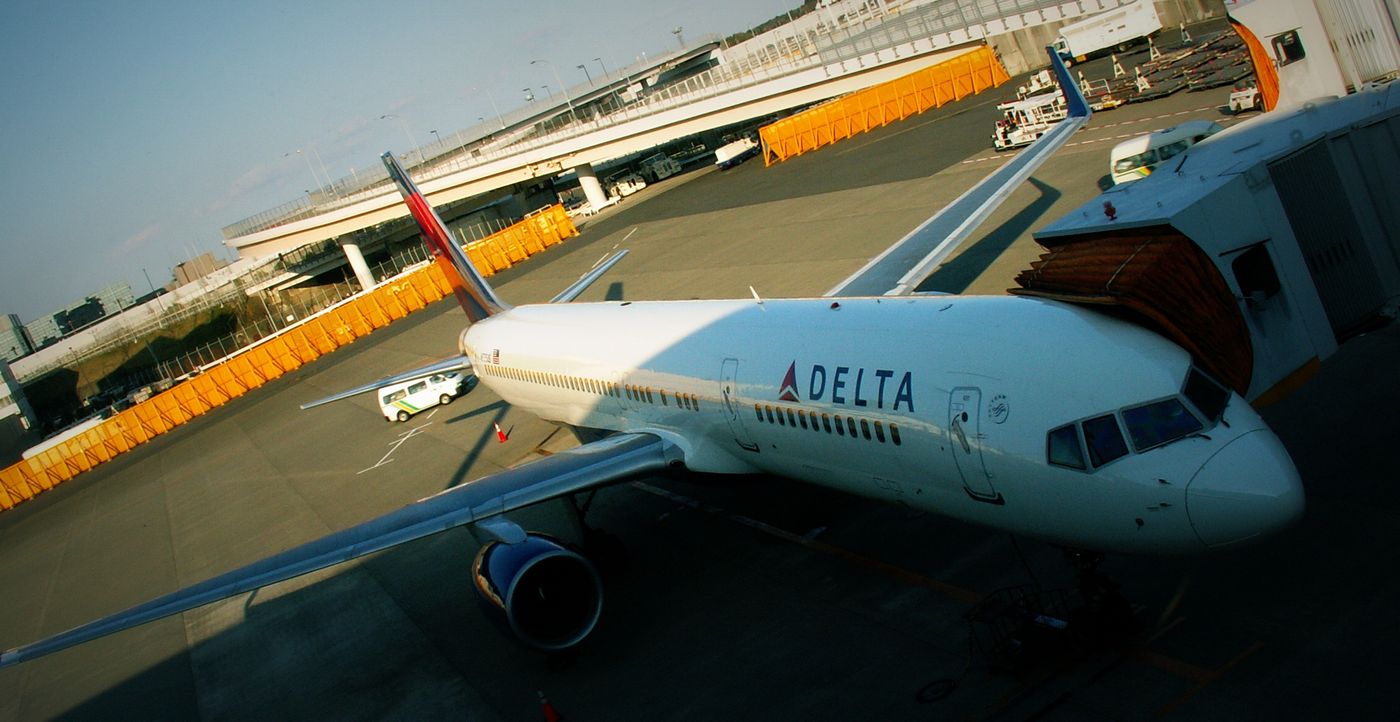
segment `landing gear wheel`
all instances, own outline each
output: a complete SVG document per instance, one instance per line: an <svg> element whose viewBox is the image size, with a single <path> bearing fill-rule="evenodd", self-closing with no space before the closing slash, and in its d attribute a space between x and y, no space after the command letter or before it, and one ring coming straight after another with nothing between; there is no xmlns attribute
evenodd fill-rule
<svg viewBox="0 0 1400 722"><path fill-rule="evenodd" d="M410 418L410 414L407 411L401 410L397 412L396 418L400 422L406 422Z"/></svg>
<svg viewBox="0 0 1400 722"><path fill-rule="evenodd" d="M447 405L451 403L453 399L453 396L446 394L441 394L439 401L440 405Z"/></svg>

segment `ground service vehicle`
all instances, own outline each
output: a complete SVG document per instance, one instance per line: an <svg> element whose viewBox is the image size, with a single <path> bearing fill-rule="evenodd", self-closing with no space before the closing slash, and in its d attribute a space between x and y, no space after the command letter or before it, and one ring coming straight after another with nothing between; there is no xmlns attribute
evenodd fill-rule
<svg viewBox="0 0 1400 722"><path fill-rule="evenodd" d="M1072 62L1081 62L1091 57L1111 52L1122 52L1151 34L1160 30L1162 25L1152 0L1138 0L1130 4L1063 26L1054 44L1055 50L1068 65Z"/></svg>
<svg viewBox="0 0 1400 722"><path fill-rule="evenodd" d="M468 388L467 377L460 371L451 371L381 387L376 393L381 411L389 421L407 421L412 415L437 405L447 405L457 396L465 392Z"/></svg>
<svg viewBox="0 0 1400 722"><path fill-rule="evenodd" d="M759 145L753 138L745 136L717 148L715 152L715 164L721 169L727 169L739 164L759 151Z"/></svg>
<svg viewBox="0 0 1400 722"><path fill-rule="evenodd" d="M608 176L603 185L609 196L623 198L645 188L647 182L638 174L630 170L623 170Z"/></svg>
<svg viewBox="0 0 1400 722"><path fill-rule="evenodd" d="M1258 90L1255 79L1251 77L1236 83L1229 98L1229 108L1234 115L1247 110L1263 110L1263 102Z"/></svg>
<svg viewBox="0 0 1400 722"><path fill-rule="evenodd" d="M1163 162L1179 154L1196 143L1224 129L1219 124L1204 120L1193 120L1124 141L1113 148L1110 155L1110 173L1114 184L1136 180L1148 175Z"/></svg>
<svg viewBox="0 0 1400 722"><path fill-rule="evenodd" d="M997 121L993 137L994 148L999 151L1028 145L1037 139L1056 123L1066 118L1067 112L1064 97L1059 91L1001 104L996 107L1003 112L1003 119Z"/></svg>
<svg viewBox="0 0 1400 722"><path fill-rule="evenodd" d="M645 180L653 183L679 173L682 168L678 162L664 153L658 153L642 161L639 166L639 172Z"/></svg>

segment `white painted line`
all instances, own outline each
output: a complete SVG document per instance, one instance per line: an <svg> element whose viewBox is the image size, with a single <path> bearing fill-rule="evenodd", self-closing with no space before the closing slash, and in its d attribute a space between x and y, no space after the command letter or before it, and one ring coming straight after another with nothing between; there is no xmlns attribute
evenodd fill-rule
<svg viewBox="0 0 1400 722"><path fill-rule="evenodd" d="M391 457L400 446L410 438L419 434L422 430L431 425L431 421L420 426L413 428L406 432L401 433L396 441L391 443L391 449L377 462L372 466L357 472L357 475L361 474L392 462L394 460Z"/></svg>

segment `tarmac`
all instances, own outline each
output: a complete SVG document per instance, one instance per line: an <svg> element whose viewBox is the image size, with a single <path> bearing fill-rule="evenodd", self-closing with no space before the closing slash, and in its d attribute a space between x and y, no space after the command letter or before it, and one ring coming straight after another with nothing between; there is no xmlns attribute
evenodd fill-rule
<svg viewBox="0 0 1400 722"><path fill-rule="evenodd" d="M1102 566L1133 605L1136 630L1113 645L1028 639L1012 670L996 669L989 630L967 620L974 605L1006 588L1071 589L1072 569L1050 545L780 479L650 480L600 491L588 521L622 539L626 565L605 570L606 607L595 635L569 654L543 655L515 644L480 610L468 576L475 543L465 530L455 530L0 671L0 719L542 719L537 689L570 720L855 719L1123 720L1396 719L1400 705L1388 692L1400 630L1393 611L1400 603L1400 498L1393 469L1400 456L1388 411L1400 406L1400 331L1392 325L1346 343L1300 391L1263 411L1303 474L1310 506L1299 526L1255 546L1192 558L1112 556ZM388 424L367 396L302 413L299 403L452 353L464 319L446 300L288 375L0 516L0 649L22 644L230 569L572 442L561 431L499 401L485 386L403 424ZM662 182L589 220L581 235L490 280L514 304L547 300L616 245L632 253L580 300L749 297L811 296L825 291L996 167L990 139L995 104L1014 94L1017 78L1006 86L767 169L759 158L726 172L703 168ZM1121 138L1199 116L1228 122L1225 87L1102 112L1008 201L924 287L967 293L1001 293L1040 252L1029 232L1095 196L1106 177L1108 149ZM509 442L497 443L493 422L510 432Z"/></svg>

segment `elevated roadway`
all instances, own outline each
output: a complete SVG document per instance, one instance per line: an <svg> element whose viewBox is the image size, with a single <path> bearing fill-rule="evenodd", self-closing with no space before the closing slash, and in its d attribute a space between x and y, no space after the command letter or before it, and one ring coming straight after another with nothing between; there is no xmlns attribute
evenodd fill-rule
<svg viewBox="0 0 1400 722"><path fill-rule="evenodd" d="M733 48L713 50L720 65L708 71L678 78L674 87L658 86L635 111L631 106L613 114L579 117L580 104L608 95L608 86L567 93L565 103L552 110L565 124L541 137L526 138L536 118L496 129L501 141L411 169L431 203L437 206L575 169L588 200L597 208L607 200L592 165L646 150L670 141L837 96L906 75L952 58L996 37L1008 52L1019 53L1024 38L1015 36L1056 21L1119 6L1123 0L1002 0L968 6L910 6L899 13L861 19L833 19L825 32L843 37L838 42L824 36L825 48L799 33L802 26L820 24L829 13L812 13L797 20L790 29L780 28ZM336 238L405 215L390 185L361 190L320 210L314 209L289 222L236 234L224 242L244 257L264 257L330 238ZM346 255L365 286L372 283L356 245L345 243ZM668 63L694 63L710 51L685 53Z"/></svg>

